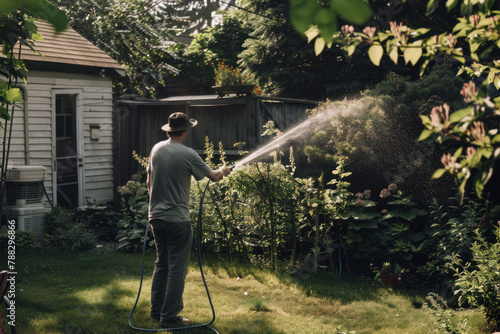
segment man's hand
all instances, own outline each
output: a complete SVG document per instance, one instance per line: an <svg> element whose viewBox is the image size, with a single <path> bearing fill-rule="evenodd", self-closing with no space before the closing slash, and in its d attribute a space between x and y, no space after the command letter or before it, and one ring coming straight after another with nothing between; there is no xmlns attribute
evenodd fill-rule
<svg viewBox="0 0 500 334"><path fill-rule="evenodd" d="M208 176L211 180L215 182L219 181L225 176L229 175L231 172L231 170L226 166L225 166L220 167L220 168L209 173Z"/></svg>
<svg viewBox="0 0 500 334"><path fill-rule="evenodd" d="M230 168L224 165L224 167L223 165L220 169L223 174L223 176L228 176L231 172Z"/></svg>

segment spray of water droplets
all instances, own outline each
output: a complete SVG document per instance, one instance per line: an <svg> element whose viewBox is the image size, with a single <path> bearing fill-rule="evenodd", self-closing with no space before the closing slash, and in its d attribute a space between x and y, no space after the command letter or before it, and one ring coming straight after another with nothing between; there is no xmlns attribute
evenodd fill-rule
<svg viewBox="0 0 500 334"><path fill-rule="evenodd" d="M312 116L291 128L267 144L257 149L241 160L236 163L233 167L234 170L249 162L254 162L267 156L272 152L290 141L305 138L319 131L329 127L335 126L335 119L344 116L354 116L366 110L366 97L361 99L338 101L334 103L328 103L318 107L316 113Z"/></svg>

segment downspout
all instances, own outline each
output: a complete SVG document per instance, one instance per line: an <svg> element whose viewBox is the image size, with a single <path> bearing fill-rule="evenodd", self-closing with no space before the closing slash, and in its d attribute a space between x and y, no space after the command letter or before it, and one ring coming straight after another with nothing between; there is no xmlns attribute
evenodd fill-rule
<svg viewBox="0 0 500 334"><path fill-rule="evenodd" d="M28 105L27 90L25 85L17 87L20 88L23 92L23 110L24 124L24 128L25 158L25 165L28 166L30 165L29 162L30 151L29 148L30 147L29 142L29 128L28 109Z"/></svg>

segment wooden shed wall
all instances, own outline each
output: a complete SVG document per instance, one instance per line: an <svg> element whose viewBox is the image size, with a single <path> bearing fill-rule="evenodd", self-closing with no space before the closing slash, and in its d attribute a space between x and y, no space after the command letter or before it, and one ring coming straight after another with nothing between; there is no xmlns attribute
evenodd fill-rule
<svg viewBox="0 0 500 334"><path fill-rule="evenodd" d="M52 143L52 132L54 128L52 122L52 93L53 89L64 90L81 90L81 102L83 139L84 179L84 196L99 201L113 201L113 166L112 79L98 76L34 71L29 71L28 76L28 82L25 87L28 110L28 146L27 151L24 139L25 135L22 109L17 109L14 122L12 144L9 165L41 165L46 167L46 177L45 186L51 197L52 191L53 170ZM100 124L100 138L97 142L90 140L90 124ZM26 150L29 154L25 160Z"/></svg>

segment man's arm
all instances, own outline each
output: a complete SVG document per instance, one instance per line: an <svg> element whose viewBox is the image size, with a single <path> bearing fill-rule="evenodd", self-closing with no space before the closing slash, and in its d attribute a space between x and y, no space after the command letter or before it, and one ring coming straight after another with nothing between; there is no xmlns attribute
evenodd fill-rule
<svg viewBox="0 0 500 334"><path fill-rule="evenodd" d="M148 192L150 195L150 174L148 171L147 176L146 184L147 186Z"/></svg>
<svg viewBox="0 0 500 334"><path fill-rule="evenodd" d="M214 170L210 172L207 176L209 179L215 182L216 182L220 181L223 177L229 175L231 171L230 170L228 167L224 166L223 166L218 169L219 170Z"/></svg>

